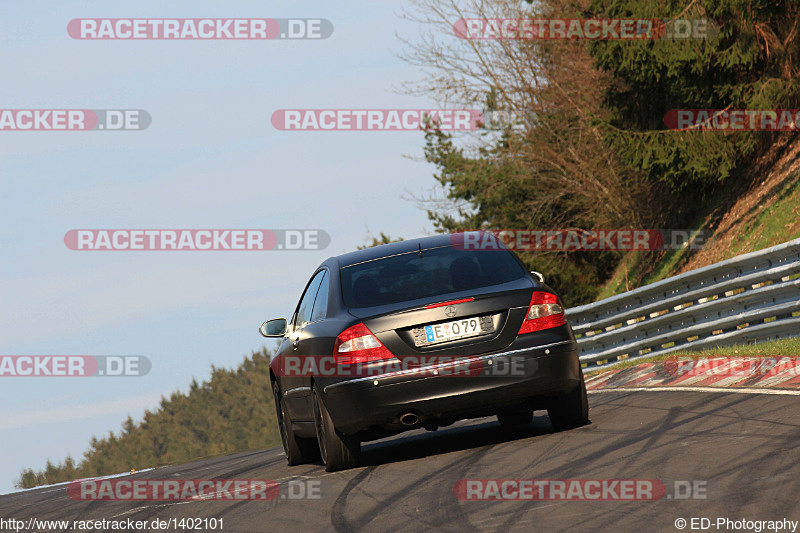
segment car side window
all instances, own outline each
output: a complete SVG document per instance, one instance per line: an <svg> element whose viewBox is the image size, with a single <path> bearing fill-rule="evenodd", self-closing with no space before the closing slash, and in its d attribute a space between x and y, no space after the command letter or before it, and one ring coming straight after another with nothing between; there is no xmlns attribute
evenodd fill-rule
<svg viewBox="0 0 800 533"><path fill-rule="evenodd" d="M327 314L329 285L329 277L325 271L323 271L324 276L320 285L313 308L310 322L314 322L325 318Z"/></svg>
<svg viewBox="0 0 800 533"><path fill-rule="evenodd" d="M326 271L321 271L313 277L299 303L294 322L294 328L302 327L311 321L311 316L314 302L319 288Z"/></svg>

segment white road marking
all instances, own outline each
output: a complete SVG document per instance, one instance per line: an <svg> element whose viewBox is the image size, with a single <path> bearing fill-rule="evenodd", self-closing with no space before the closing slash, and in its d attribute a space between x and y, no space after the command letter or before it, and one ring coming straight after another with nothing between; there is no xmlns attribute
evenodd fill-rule
<svg viewBox="0 0 800 533"><path fill-rule="evenodd" d="M793 396L800 396L800 390L757 389L743 388L728 388L680 386L671 387L669 386L660 386L656 387L625 387L587 390L588 393L631 392L664 391L677 392L681 392L685 391L692 392L737 393L744 394L788 395Z"/></svg>

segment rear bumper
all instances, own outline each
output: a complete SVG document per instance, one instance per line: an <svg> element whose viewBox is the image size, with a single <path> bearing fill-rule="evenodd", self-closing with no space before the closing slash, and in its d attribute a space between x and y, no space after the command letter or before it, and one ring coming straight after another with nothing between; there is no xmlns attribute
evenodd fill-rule
<svg viewBox="0 0 800 533"><path fill-rule="evenodd" d="M500 353L477 356L471 359L481 361L486 371L480 375L455 375L444 365L431 365L422 371L384 374L328 383L318 380L324 402L337 428L345 434L354 434L380 428L397 431L408 429L399 422L399 416L410 410L420 417L421 423L444 424L460 419L493 414L503 409L525 404L529 407L540 405L548 397L571 391L580 382L581 374L577 345L571 338L547 344L510 349ZM432 370L440 370L436 376Z"/></svg>

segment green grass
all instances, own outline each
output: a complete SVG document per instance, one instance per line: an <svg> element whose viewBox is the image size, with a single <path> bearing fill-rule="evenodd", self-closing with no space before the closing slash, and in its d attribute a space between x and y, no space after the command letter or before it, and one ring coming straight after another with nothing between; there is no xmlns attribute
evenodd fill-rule
<svg viewBox="0 0 800 533"><path fill-rule="evenodd" d="M624 360L614 365L601 369L585 371L587 377L613 369L621 369L637 365L641 363L662 361L668 358L681 357L800 357L800 337L745 345L737 345L720 348L713 348L695 351L677 351L653 357L641 357L630 360Z"/></svg>
<svg viewBox="0 0 800 533"><path fill-rule="evenodd" d="M763 210L744 226L743 231L748 237L747 239L740 239L726 251L725 256L728 258L777 245L800 236L800 224L798 220L800 216L800 186L798 186L798 176L795 174L795 179L786 184L778 194L778 200L768 208Z"/></svg>
<svg viewBox="0 0 800 533"><path fill-rule="evenodd" d="M639 258L635 254L643 252L634 252L626 255L611 277L601 288L595 300L601 300L626 291L625 273L625 269L628 268L628 275L629 281L632 276L631 268L640 268Z"/></svg>
<svg viewBox="0 0 800 533"><path fill-rule="evenodd" d="M762 208L758 214L742 226L735 228L739 236L729 248L722 251L720 261L746 253L770 247L800 237L800 173L795 173L777 194L777 198L768 208ZM669 251L647 272L641 277L642 271L646 266L644 261L646 252L629 252L610 278L598 292L597 301L626 291L626 268L627 270L628 288L632 289L665 279L676 274L690 259L691 251L687 249ZM707 229L708 214L701 214L691 229ZM708 213L718 207L718 200L709 201ZM634 281L641 278L642 282L637 285Z"/></svg>

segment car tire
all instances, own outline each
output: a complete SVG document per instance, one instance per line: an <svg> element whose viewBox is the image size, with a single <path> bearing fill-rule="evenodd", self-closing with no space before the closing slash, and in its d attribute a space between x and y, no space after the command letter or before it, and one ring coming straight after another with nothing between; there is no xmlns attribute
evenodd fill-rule
<svg viewBox="0 0 800 533"><path fill-rule="evenodd" d="M531 423L533 416L533 410L523 410L521 411L503 411L497 414L498 420L502 428L512 428Z"/></svg>
<svg viewBox="0 0 800 533"><path fill-rule="evenodd" d="M561 431L576 428L588 424L588 398L584 380L582 375L579 385L570 392L553 398L547 410L552 425L556 431Z"/></svg>
<svg viewBox="0 0 800 533"><path fill-rule="evenodd" d="M303 464L312 463L318 460L320 456L320 452L316 438L303 438L295 436L291 426L291 420L286 412L284 403L280 388L277 382L273 382L272 386L276 410L277 419L280 431L283 448L289 465L292 466Z"/></svg>
<svg viewBox="0 0 800 533"><path fill-rule="evenodd" d="M319 450L327 472L332 472L351 468L356 466L360 457L360 443L357 438L341 434L334 426L329 412L322 401L315 384L312 389L315 424Z"/></svg>

